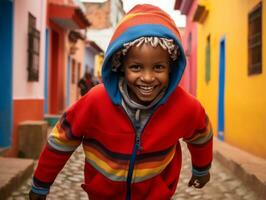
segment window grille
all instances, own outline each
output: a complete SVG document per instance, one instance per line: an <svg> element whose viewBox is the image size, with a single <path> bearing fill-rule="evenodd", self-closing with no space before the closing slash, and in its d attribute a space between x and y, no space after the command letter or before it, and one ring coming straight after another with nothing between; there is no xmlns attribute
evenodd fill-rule
<svg viewBox="0 0 266 200"><path fill-rule="evenodd" d="M39 79L39 61L40 37L40 33L36 28L36 19L30 12L28 18L29 19L28 30L28 73L28 81L38 81Z"/></svg>
<svg viewBox="0 0 266 200"><path fill-rule="evenodd" d="M258 74L262 73L262 4L261 2L249 13L248 18L248 75L251 75Z"/></svg>

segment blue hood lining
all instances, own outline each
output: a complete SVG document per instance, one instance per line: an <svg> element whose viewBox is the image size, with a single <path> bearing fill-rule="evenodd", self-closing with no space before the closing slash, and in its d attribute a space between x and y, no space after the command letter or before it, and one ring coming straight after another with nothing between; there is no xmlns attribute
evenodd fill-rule
<svg viewBox="0 0 266 200"><path fill-rule="evenodd" d="M109 96L112 100L114 104L121 104L122 98L118 88L119 76L119 72L112 72L111 59L113 54L123 47L123 44L127 42L132 41L140 37L147 36L153 36L170 38L174 39L180 50L180 54L177 60L171 66L171 71L170 76L169 85L166 92L164 96L160 101L159 104L165 103L168 98L177 86L180 81L186 65L186 59L183 48L180 41L178 39L169 29L162 25L158 24L144 24L129 28L124 32L115 40L108 46L105 57L102 69L102 79Z"/></svg>

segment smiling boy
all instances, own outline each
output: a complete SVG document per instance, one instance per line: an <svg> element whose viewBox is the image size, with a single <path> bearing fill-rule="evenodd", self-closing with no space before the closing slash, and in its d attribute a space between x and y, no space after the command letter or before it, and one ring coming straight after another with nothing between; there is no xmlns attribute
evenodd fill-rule
<svg viewBox="0 0 266 200"><path fill-rule="evenodd" d="M33 185L30 195L30 199L45 199L55 178L75 149L82 143L86 159L84 171L85 182L82 186L91 200L104 200L108 199L117 200L169 200L175 192L181 167L181 151L179 140L183 139L187 144L192 158L192 175L188 185L201 189L210 179L209 171L212 160L212 133L210 123L204 109L198 101L178 86L186 64L184 52L181 43L179 33L172 19L164 11L154 6L145 4L134 7L124 18L117 28L112 38L106 53L102 71L102 75L104 84L97 85L69 109L64 114L51 133L46 146L40 158L33 180Z"/></svg>

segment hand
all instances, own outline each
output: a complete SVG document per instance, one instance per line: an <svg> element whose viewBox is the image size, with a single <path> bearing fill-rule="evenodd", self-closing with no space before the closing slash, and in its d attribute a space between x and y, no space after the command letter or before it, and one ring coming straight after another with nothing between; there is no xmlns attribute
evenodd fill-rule
<svg viewBox="0 0 266 200"><path fill-rule="evenodd" d="M198 176L192 175L192 176L188 184L189 187L194 186L196 188L201 188L205 186L205 184L209 182L210 178L210 173L208 172L209 173L203 176Z"/></svg>
<svg viewBox="0 0 266 200"><path fill-rule="evenodd" d="M46 200L46 195L40 195L35 193L31 191L29 193L29 199L32 200Z"/></svg>

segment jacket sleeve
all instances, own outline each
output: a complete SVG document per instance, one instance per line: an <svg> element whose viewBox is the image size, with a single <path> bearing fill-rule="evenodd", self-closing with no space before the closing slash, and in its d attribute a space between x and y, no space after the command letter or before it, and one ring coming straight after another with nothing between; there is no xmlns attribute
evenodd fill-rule
<svg viewBox="0 0 266 200"><path fill-rule="evenodd" d="M80 144L82 140L82 134L78 131L73 131L73 127L77 127L80 123L76 122L79 120L78 114L80 111L85 112L81 109L76 107L80 107L81 102L78 102L62 115L62 116L50 133L46 144L41 155L36 169L33 177L32 188L32 192L43 195L48 195L50 187L53 183L56 177L72 154Z"/></svg>
<svg viewBox="0 0 266 200"><path fill-rule="evenodd" d="M209 171L213 157L213 134L211 125L210 121L203 108L201 108L199 114L197 118L196 128L194 130L192 135L187 138L184 138L185 143L186 142L191 155L192 163L192 174L196 176L201 176L206 175Z"/></svg>

